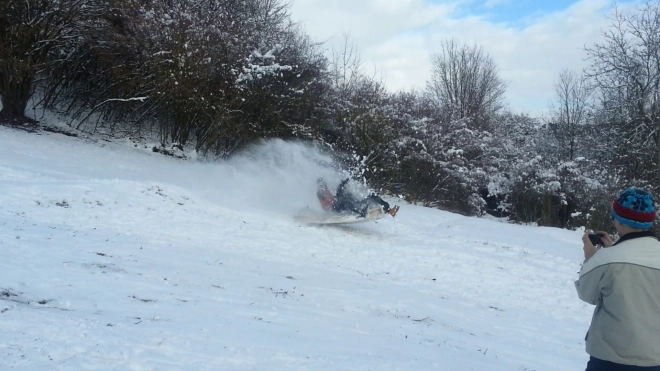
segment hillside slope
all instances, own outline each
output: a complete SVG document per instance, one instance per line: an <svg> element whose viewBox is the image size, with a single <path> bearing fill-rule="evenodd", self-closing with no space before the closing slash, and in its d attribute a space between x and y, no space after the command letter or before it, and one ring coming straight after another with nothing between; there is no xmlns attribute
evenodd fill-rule
<svg viewBox="0 0 660 371"><path fill-rule="evenodd" d="M292 216L303 207L315 208L314 181L319 175L332 177L323 157L305 145L271 141L233 160L220 164L183 161L144 151L120 143L87 141L55 134L36 135L0 127L0 369L49 370L578 370L587 363L583 340L593 308L579 301L572 286L581 261L580 234L570 231L507 224L404 204L396 218L348 227L311 227L295 223Z"/></svg>

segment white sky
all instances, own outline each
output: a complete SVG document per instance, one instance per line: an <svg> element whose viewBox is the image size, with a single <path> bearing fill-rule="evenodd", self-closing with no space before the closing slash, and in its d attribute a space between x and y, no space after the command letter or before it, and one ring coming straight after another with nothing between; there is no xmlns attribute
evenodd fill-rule
<svg viewBox="0 0 660 371"><path fill-rule="evenodd" d="M299 21L315 40L324 41L327 51L342 45L342 32L348 33L359 50L364 64L372 72L374 67L384 76L386 85L392 90L423 89L430 76L430 57L444 38L453 38L462 42L481 45L497 63L502 78L508 82L507 100L513 110L538 114L547 109L549 103L553 98L553 84L561 70L569 68L580 72L586 65L583 48L601 40L601 32L611 24L607 17L612 14L614 1L606 0L557 1L493 0L484 1L470 0L445 1L413 0L293 0L291 11L294 20ZM631 3L626 1L618 1L619 6Z"/></svg>

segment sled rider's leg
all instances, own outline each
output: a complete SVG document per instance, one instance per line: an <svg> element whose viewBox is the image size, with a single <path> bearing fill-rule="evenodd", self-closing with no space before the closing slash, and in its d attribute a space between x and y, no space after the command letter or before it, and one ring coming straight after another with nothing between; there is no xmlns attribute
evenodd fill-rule
<svg viewBox="0 0 660 371"><path fill-rule="evenodd" d="M367 198L375 201L378 203L383 206L383 210L387 213L390 209L390 204L385 201L374 193L373 193Z"/></svg>
<svg viewBox="0 0 660 371"><path fill-rule="evenodd" d="M360 212L356 208L354 203L349 199L345 197L341 198L337 198L333 208L335 212L340 213L344 212L349 211L355 212L359 214Z"/></svg>
<svg viewBox="0 0 660 371"><path fill-rule="evenodd" d="M351 210L363 217L366 217L368 209L368 203L366 202L353 202L352 205Z"/></svg>
<svg viewBox="0 0 660 371"><path fill-rule="evenodd" d="M345 202L341 199L336 199L333 205L333 211L337 213L340 213L346 210L347 210Z"/></svg>

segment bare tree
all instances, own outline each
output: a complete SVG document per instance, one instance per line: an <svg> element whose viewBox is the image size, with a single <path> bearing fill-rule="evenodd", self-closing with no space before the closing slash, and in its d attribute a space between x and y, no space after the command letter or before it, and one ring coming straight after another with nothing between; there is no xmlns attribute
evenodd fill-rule
<svg viewBox="0 0 660 371"><path fill-rule="evenodd" d="M446 40L441 43L441 51L433 55L432 60L433 67L431 80L428 84L427 91L450 120L465 119L471 120L471 127L478 128L486 128L488 117L499 110L502 106L506 85L498 75L498 70L492 58L478 46L462 45L453 40Z"/></svg>
<svg viewBox="0 0 660 371"><path fill-rule="evenodd" d="M337 49L333 48L330 61L331 77L334 86L339 92L341 98L347 98L352 88L353 90L359 79L363 76L363 71L361 57L356 46L351 42L349 33L342 33L343 43L341 49Z"/></svg>
<svg viewBox="0 0 660 371"><path fill-rule="evenodd" d="M612 25L604 34L605 42L586 49L590 65L586 72L600 92L605 121L614 127L621 142L618 146L615 161L627 175L629 179L643 179L652 184L659 184L660 178L660 3L656 1L648 1L634 12L626 12L616 9L612 19Z"/></svg>
<svg viewBox="0 0 660 371"><path fill-rule="evenodd" d="M0 97L3 107L3 113L13 116L23 116L28 102L34 91L35 77L46 69L53 60L49 59L50 55L57 47L70 38L74 37L77 32L75 24L87 0L4 0L0 12ZM56 63L59 57L55 57Z"/></svg>
<svg viewBox="0 0 660 371"><path fill-rule="evenodd" d="M557 145L557 159L561 161L570 161L575 160L581 143L586 131L586 122L590 112L591 102L591 90L586 80L581 76L569 70L563 70L560 74L554 86L556 100L551 106L550 118L548 124L550 130Z"/></svg>

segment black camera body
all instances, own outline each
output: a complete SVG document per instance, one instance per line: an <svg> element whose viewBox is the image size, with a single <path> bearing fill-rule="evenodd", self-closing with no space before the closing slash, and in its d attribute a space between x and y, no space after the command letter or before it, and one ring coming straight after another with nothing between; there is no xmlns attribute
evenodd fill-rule
<svg viewBox="0 0 660 371"><path fill-rule="evenodd" d="M601 245L603 245L602 238L601 240L602 235L601 234L593 233L588 235L591 242L594 246Z"/></svg>

